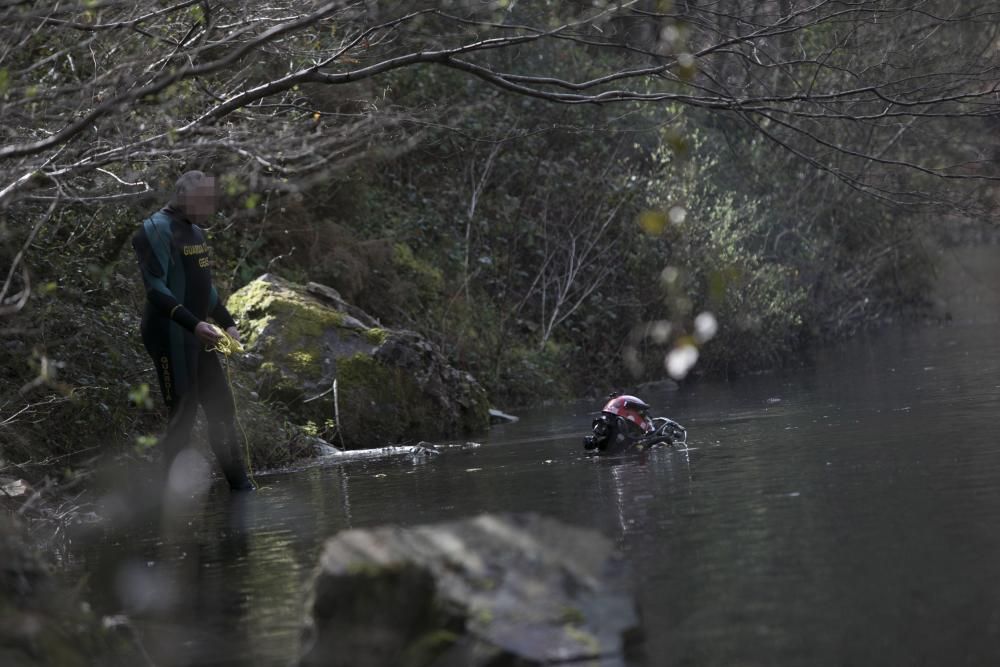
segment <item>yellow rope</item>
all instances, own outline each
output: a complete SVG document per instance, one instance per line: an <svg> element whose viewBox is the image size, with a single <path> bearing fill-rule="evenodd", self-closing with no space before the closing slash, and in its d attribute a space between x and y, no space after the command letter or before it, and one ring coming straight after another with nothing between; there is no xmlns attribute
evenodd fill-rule
<svg viewBox="0 0 1000 667"><path fill-rule="evenodd" d="M219 327L215 325L210 325L220 336L213 347L207 351L218 352L223 355L223 365L225 369L227 381L233 401L234 409L234 419L243 436L246 464L249 478L255 487L260 488L253 474L249 444L249 439L239 417L238 407L236 401L236 393L231 379L229 357L236 353L242 353L246 350L241 343Z"/></svg>
<svg viewBox="0 0 1000 667"><path fill-rule="evenodd" d="M228 361L228 357L235 353L242 353L246 350L241 343L219 327L215 325L209 325L220 337L216 342L214 347L209 350L221 352Z"/></svg>

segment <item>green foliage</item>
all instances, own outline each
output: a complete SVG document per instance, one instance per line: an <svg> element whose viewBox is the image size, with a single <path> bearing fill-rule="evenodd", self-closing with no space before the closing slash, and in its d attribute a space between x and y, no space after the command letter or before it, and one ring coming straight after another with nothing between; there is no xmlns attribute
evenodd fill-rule
<svg viewBox="0 0 1000 667"><path fill-rule="evenodd" d="M128 397L130 402L134 405L146 409L152 409L153 403L150 393L150 388L148 383L141 383L130 391L129 392Z"/></svg>
<svg viewBox="0 0 1000 667"><path fill-rule="evenodd" d="M720 189L720 160L709 148L702 132L689 130L690 154L680 158L667 139L654 154L657 178L649 180L649 205L666 220L661 240L651 246L661 257L669 258L660 281L666 308L659 315L671 321L677 339L692 334L694 315L710 311L720 324L720 332L704 349L710 365L755 369L779 364L801 335L808 293L793 267L766 253L766 241L776 223L762 202L747 195Z"/></svg>
<svg viewBox="0 0 1000 667"><path fill-rule="evenodd" d="M157 436L149 435L137 435L135 439L135 447L140 453L149 450L157 444L159 440Z"/></svg>
<svg viewBox="0 0 1000 667"><path fill-rule="evenodd" d="M808 340L844 335L922 300L930 274L920 232L902 210L860 199L856 191L774 148L736 116L665 106L557 107L538 99L514 97L449 68L426 66L391 71L376 83L336 89L304 83L267 101L293 110L272 123L251 107L187 139L177 129L217 101L212 91L230 90L228 69L196 81L188 78L122 112L123 142L165 135L154 160L101 163L106 171L165 191L178 172L196 165L218 173L225 214L210 227L215 281L224 294L266 271L331 285L390 327L412 327L438 344L456 365L475 374L499 403L522 403L662 376L662 357L680 341L700 345L699 370L748 370L786 363ZM20 321L29 331L3 352L4 398L30 383L58 400L50 415L81 420L85 429L110 421L120 444L131 447L135 434L156 432L159 415L146 414L153 400L134 373L147 364L136 336L122 343L123 331L135 331L143 297L127 246L131 232L165 198L61 204L32 244L37 298ZM139 33L117 34L112 62L59 58L24 82L12 76L66 48L66 33L53 27L33 33L0 72L0 97L17 99L17 113L51 110L49 136L63 126L65 113L51 102L51 91L99 78L98 66L121 67L122 75L148 71L142 57L151 42ZM535 50L501 49L476 55L497 70L584 80L636 62L622 49L572 50L563 43L540 42ZM345 14L288 37L288 61L263 50L246 68L243 90L308 64L366 20L363 14ZM856 49L830 49L847 39L846 27L831 21L804 28L796 36L802 49L830 53L830 66L802 64L817 88L836 87ZM288 167L291 153L332 160L345 145L343 165L315 181L284 176L255 159L262 154ZM2 223L4 249L19 248L48 203L25 200ZM593 10L587 3L516 3L525 20L560 23ZM161 33L176 42L207 17L199 6L163 15ZM709 341L698 339L693 318L705 311L717 317L719 332ZM71 191L103 193L105 175L65 181ZM290 338L307 337L336 322L317 321L305 314ZM680 77L662 90L680 91L697 70L690 63L672 71ZM345 68L382 57L364 47L336 66ZM29 441L45 438L44 429L30 427L17 454L32 457ZM502 6L481 5L479 16L502 21L510 17ZM299 349L291 361L304 368L316 363L315 350ZM263 443L259 462L283 460L279 446ZM53 438L56 455L73 449L68 437ZM852 138L865 127L847 124L834 137ZM97 136L104 142L119 130L103 123ZM379 3L386 16L410 3ZM204 63L217 56L208 45L196 55ZM385 336L371 329L367 342L380 345ZM586 255L579 248L596 238L596 252ZM684 44L689 29L678 25L678 44ZM40 176L34 186L52 189L50 179ZM96 100L110 91L81 89ZM108 193L123 189L107 177ZM400 32L400 49L414 37ZM433 35L431 18L419 27ZM12 123L11 137L25 129Z"/></svg>
<svg viewBox="0 0 1000 667"><path fill-rule="evenodd" d="M520 405L528 404L538 399L553 399L573 396L579 379L573 371L574 356L569 345L562 345L550 340L543 347L516 345L505 349L500 361L499 386L503 388L503 393L512 403Z"/></svg>
<svg viewBox="0 0 1000 667"><path fill-rule="evenodd" d="M699 371L744 371L788 363L810 338L837 335L884 313L909 276L922 275L917 261L903 273L897 257L881 266L895 275L892 283L864 280L847 287L841 279L853 255L874 244L898 243L906 233L899 224L872 225L879 208L839 206L852 192L835 189L817 206L787 194L788 183L802 179L803 166L777 153L745 129L716 116L685 111L678 106L635 108L623 124L601 108L554 112L540 101L507 99L491 88L468 83L452 71L429 68L390 76L385 95L393 104L447 115L447 128L429 131L416 148L304 197L308 205L298 212L309 238L277 237L309 250L290 259L289 270L328 284L390 326L406 326L429 336L457 365L474 373L498 403L524 403L541 396L564 396L662 376L664 356L680 341L700 345ZM554 285L567 276L568 246L578 246L600 233L600 246L576 281L600 275L573 312L552 327ZM707 311L718 320L718 333L708 342L695 336L694 318ZM458 85L469 91L469 104L439 107ZM669 320L670 336L658 342L644 334ZM603 233L593 223L607 214L614 223ZM911 296L920 293L919 279L904 290ZM880 308L855 309L857 303L881 303ZM660 128L650 132L634 131L643 125Z"/></svg>

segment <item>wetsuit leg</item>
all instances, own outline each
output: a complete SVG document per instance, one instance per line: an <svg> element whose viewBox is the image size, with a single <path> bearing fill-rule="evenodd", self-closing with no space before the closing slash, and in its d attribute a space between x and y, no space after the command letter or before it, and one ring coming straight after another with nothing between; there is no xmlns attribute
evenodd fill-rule
<svg viewBox="0 0 1000 667"><path fill-rule="evenodd" d="M235 490L249 490L254 488L248 476L235 426L235 403L225 374L215 353L202 351L199 355L198 364L198 396L207 421L209 443L231 488Z"/></svg>
<svg viewBox="0 0 1000 667"><path fill-rule="evenodd" d="M185 346L172 345L168 329L160 327L150 327L143 325L143 342L154 364L162 395L169 412L169 421L165 434L160 438L159 447L163 457L161 473L165 477L177 455L188 445L197 414L199 403L196 386L192 386L187 380L194 370L194 364L197 360L191 355L192 349L186 351Z"/></svg>
<svg viewBox="0 0 1000 667"><path fill-rule="evenodd" d="M169 471L174 460L181 451L188 446L192 430L196 420L199 401L196 388L192 388L183 395L174 397L169 408L170 416L166 433L160 440L160 447L163 454L163 470L165 475Z"/></svg>

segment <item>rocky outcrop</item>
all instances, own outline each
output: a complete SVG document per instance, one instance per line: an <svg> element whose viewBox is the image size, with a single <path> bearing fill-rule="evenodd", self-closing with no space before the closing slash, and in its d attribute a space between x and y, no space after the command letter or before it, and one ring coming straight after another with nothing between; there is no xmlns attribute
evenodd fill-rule
<svg viewBox="0 0 1000 667"><path fill-rule="evenodd" d="M527 515L484 515L468 520L409 528L388 527L343 532L326 542L314 580L301 666L362 667L525 667L558 663L620 665L626 647L637 638L638 616L623 565L609 541L595 533L531 514Z"/></svg>
<svg viewBox="0 0 1000 667"><path fill-rule="evenodd" d="M0 511L0 665L7 667L25 667L39 665L89 666L98 664L111 666L141 664L141 658L129 640L90 613L82 602L71 592L59 589L43 562L26 545L17 526Z"/></svg>
<svg viewBox="0 0 1000 667"><path fill-rule="evenodd" d="M284 404L294 422L305 425L335 444L350 448L373 447L409 440L442 438L475 431L489 426L487 395L471 375L451 367L434 346L414 332L382 328L365 313L343 301L334 289L312 283L303 287L267 273L234 293L226 304L238 321L245 343L256 362L258 395Z"/></svg>

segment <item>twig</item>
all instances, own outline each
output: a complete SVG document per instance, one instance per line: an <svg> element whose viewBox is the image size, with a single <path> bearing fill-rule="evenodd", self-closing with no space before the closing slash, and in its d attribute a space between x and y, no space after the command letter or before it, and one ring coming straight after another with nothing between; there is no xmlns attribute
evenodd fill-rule
<svg viewBox="0 0 1000 667"><path fill-rule="evenodd" d="M334 379L332 387L334 398L335 417L337 425L337 431L342 445L342 449L346 449L346 445L343 438L343 429L339 414L339 404L337 386L337 379Z"/></svg>

